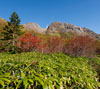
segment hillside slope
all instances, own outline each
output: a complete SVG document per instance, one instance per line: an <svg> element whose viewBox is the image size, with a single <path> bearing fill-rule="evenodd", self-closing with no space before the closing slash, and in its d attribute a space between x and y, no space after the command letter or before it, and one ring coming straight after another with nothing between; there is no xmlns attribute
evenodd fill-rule
<svg viewBox="0 0 100 89"><path fill-rule="evenodd" d="M3 28L7 22L7 21L2 18L0 18L0 31L4 29Z"/></svg>
<svg viewBox="0 0 100 89"><path fill-rule="evenodd" d="M100 39L100 35L95 33L95 32L92 31L87 28L82 28L71 24L65 23L55 22L53 23L47 28L46 33L50 34L57 33L65 33L69 32L77 35L89 35L94 38L99 39Z"/></svg>
<svg viewBox="0 0 100 89"><path fill-rule="evenodd" d="M0 18L0 39L1 37L1 32L3 31L3 27L7 24L7 21L2 18Z"/></svg>

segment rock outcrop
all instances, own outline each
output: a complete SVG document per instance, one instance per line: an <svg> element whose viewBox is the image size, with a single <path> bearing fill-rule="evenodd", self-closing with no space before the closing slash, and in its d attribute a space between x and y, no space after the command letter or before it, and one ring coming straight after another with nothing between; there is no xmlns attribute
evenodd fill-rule
<svg viewBox="0 0 100 89"><path fill-rule="evenodd" d="M45 33L49 34L53 33L51 34L56 33L61 33L61 32L65 33L69 32L77 35L89 35L94 38L99 39L100 39L100 35L92 31L87 28L82 28L71 24L65 23L55 22L51 24L47 29Z"/></svg>

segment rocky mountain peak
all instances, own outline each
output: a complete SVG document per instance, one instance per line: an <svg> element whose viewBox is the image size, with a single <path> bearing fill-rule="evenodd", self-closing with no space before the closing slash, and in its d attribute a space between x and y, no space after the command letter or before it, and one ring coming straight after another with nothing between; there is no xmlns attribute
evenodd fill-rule
<svg viewBox="0 0 100 89"><path fill-rule="evenodd" d="M53 33L58 33L62 32L65 33L69 32L79 35L89 35L94 38L100 39L100 35L95 33L95 32L92 31L87 28L82 28L68 23L54 22L47 28L46 33L50 34Z"/></svg>
<svg viewBox="0 0 100 89"><path fill-rule="evenodd" d="M28 24L23 24L24 28L27 30L32 30L40 33L44 33L46 29L41 28L38 24L34 23L26 23Z"/></svg>

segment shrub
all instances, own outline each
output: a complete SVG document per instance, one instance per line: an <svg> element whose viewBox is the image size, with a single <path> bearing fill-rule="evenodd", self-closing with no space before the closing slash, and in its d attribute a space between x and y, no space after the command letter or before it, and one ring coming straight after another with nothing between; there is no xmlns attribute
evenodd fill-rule
<svg viewBox="0 0 100 89"><path fill-rule="evenodd" d="M47 38L47 40L41 45L39 46L42 48L38 49L44 53L54 53L63 52L64 48L64 39L62 37L54 36L56 37L51 37Z"/></svg>
<svg viewBox="0 0 100 89"><path fill-rule="evenodd" d="M98 40L95 41L96 50L96 54L99 55L100 55L100 41Z"/></svg>
<svg viewBox="0 0 100 89"><path fill-rule="evenodd" d="M95 55L96 53L96 42L95 44L96 41L90 37L88 36L76 36L72 37L69 41L68 39L65 49L65 53L66 53L72 56L80 56L91 57Z"/></svg>
<svg viewBox="0 0 100 89"><path fill-rule="evenodd" d="M38 47L38 46L41 41L38 37L34 36L30 33L26 33L24 36L20 37L20 44L19 44L21 49L23 50L21 51L27 52L32 51L36 51Z"/></svg>

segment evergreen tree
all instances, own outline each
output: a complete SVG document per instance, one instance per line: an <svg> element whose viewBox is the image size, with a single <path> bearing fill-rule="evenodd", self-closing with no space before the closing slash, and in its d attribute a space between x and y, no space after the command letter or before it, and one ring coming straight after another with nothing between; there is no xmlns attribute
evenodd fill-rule
<svg viewBox="0 0 100 89"><path fill-rule="evenodd" d="M15 43L16 45L16 39L20 34L21 36L21 32L20 27L21 29L20 21L19 17L16 12L13 12L10 17L10 21L8 22L7 23L7 24L4 28L4 32L2 32L3 36L3 39L2 40L6 42L5 45L5 49L9 48L8 49L8 51L13 52L11 53L15 53L16 49L14 48L16 48Z"/></svg>

